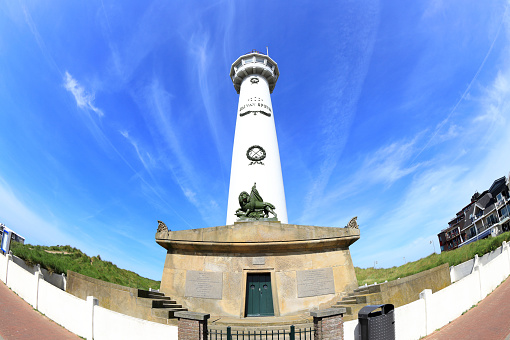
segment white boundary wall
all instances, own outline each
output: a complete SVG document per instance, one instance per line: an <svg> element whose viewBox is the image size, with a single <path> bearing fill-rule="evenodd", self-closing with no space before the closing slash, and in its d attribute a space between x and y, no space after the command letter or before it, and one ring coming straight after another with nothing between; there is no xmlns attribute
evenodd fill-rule
<svg viewBox="0 0 510 340"><path fill-rule="evenodd" d="M89 296L86 301L76 297L58 288L44 280L44 276L39 267L29 267L21 260L11 255L4 255L0 253L0 279L10 288L36 309L54 321L76 334L87 339L143 339L147 338L162 339L178 339L178 327L166 325L135 318L99 307L96 299Z"/></svg>
<svg viewBox="0 0 510 340"><path fill-rule="evenodd" d="M451 268L452 281L459 280L434 294L429 288L420 293L419 300L413 302L395 309L395 322L396 340L414 340L432 333L437 329L442 327L461 315L489 294L510 275L510 252L508 243L504 242L501 247L481 258L476 257L464 264ZM359 325L357 320L344 322L344 340L358 340ZM465 275L469 265L473 266L470 274ZM464 278L458 279L461 275Z"/></svg>
<svg viewBox="0 0 510 340"><path fill-rule="evenodd" d="M178 339L178 328L131 317L97 306L97 300L89 296L86 301L65 292L45 281L39 268L31 268L27 271L26 265L20 265L12 260L12 255L0 255L0 279L9 287L34 307L62 326L87 339L129 339L152 338ZM395 309L395 319L396 339L401 340L414 340L427 335L458 317L489 294L510 275L510 255L509 244L505 242L501 247L481 258L476 257L464 264L451 268L452 281L458 280L449 286L433 294L429 288L421 292L418 300ZM344 322L344 340L358 340L359 325L357 320ZM469 265L473 266L470 274L466 275Z"/></svg>
<svg viewBox="0 0 510 340"><path fill-rule="evenodd" d="M141 319L128 316L97 306L94 307L94 340L125 339L178 339L178 327L156 323Z"/></svg>

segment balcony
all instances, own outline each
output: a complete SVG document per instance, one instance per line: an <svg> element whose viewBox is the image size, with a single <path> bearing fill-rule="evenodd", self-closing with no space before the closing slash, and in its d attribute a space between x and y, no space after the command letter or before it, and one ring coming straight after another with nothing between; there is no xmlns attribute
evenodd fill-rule
<svg viewBox="0 0 510 340"><path fill-rule="evenodd" d="M483 211L481 211L478 213L474 216L473 215L472 222L476 222L477 221L483 217Z"/></svg>
<svg viewBox="0 0 510 340"><path fill-rule="evenodd" d="M502 197L502 198L498 200L495 204L496 208L499 208L503 206L508 200L504 197Z"/></svg>

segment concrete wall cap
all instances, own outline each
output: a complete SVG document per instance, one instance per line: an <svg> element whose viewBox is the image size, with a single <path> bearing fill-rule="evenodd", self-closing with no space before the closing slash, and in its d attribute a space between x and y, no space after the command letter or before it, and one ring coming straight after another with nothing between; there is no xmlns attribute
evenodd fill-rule
<svg viewBox="0 0 510 340"><path fill-rule="evenodd" d="M320 318L339 315L343 314L342 315L346 313L346 308L330 308L328 309L327 309L315 311L310 312L310 315L314 317Z"/></svg>
<svg viewBox="0 0 510 340"><path fill-rule="evenodd" d="M180 318L196 320L203 321L201 320L206 320L210 318L210 314L201 313L195 312L185 311L181 311L179 312L175 312L174 315L175 317Z"/></svg>

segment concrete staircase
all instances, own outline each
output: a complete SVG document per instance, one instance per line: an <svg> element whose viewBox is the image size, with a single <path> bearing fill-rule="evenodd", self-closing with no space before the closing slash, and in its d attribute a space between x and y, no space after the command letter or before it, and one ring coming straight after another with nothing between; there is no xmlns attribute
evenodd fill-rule
<svg viewBox="0 0 510 340"><path fill-rule="evenodd" d="M381 289L380 285L373 285L371 286L359 287L352 292L348 293L348 295L334 305L330 306L333 308L346 308L346 312L344 315L344 321L348 321L358 319L358 313L365 305L383 304L382 298Z"/></svg>
<svg viewBox="0 0 510 340"><path fill-rule="evenodd" d="M149 291L138 289L138 295L137 304L143 306L151 308L151 314L156 317L160 318L169 319L175 319L174 313L180 311L187 311L188 309L183 307L170 297L165 296L164 293L152 291Z"/></svg>

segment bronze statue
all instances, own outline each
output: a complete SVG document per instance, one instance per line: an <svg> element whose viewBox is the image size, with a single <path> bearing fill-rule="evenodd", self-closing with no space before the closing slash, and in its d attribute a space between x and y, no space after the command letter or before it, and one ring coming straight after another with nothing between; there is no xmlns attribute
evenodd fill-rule
<svg viewBox="0 0 510 340"><path fill-rule="evenodd" d="M246 191L241 192L239 196L239 203L241 208L237 209L236 214L239 218L239 220L249 220L253 219L257 220L261 218L268 218L270 212L276 220L277 216L274 210L275 209L274 205L268 202L264 202L261 196L256 188L256 184L255 182L249 195Z"/></svg>

